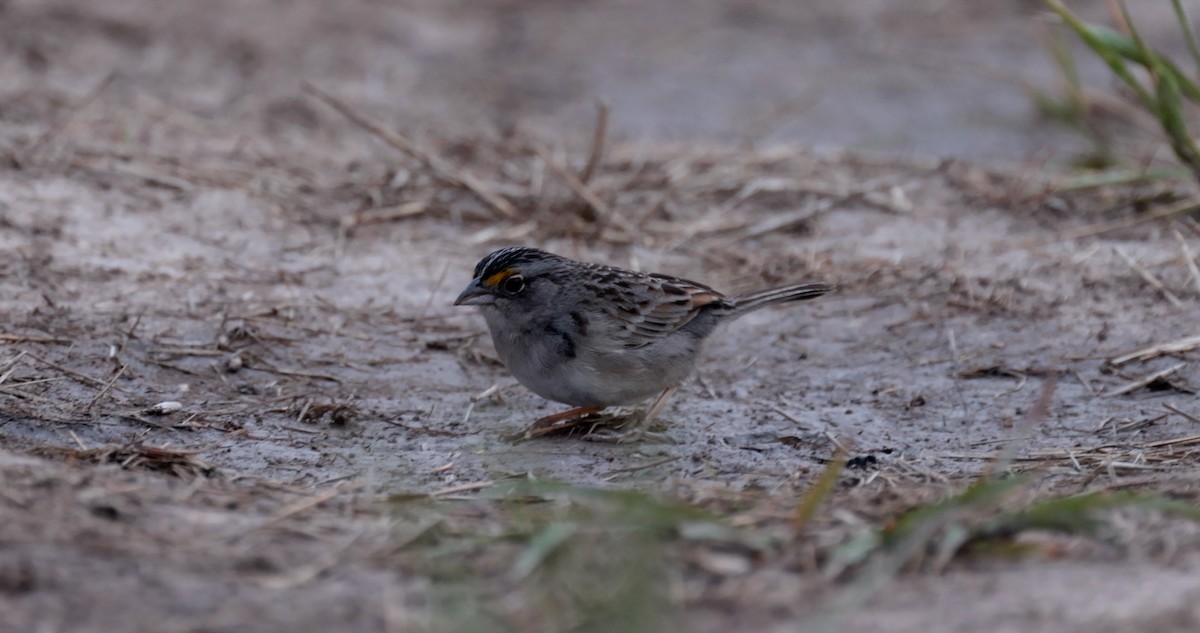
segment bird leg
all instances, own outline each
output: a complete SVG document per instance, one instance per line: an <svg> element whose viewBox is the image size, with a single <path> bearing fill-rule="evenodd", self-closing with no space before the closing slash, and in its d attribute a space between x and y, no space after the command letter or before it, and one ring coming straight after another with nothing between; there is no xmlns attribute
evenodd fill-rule
<svg viewBox="0 0 1200 633"><path fill-rule="evenodd" d="M572 428L590 416L601 411L603 407L580 407L539 418L526 427L517 437L521 439L529 439L551 434Z"/></svg>
<svg viewBox="0 0 1200 633"><path fill-rule="evenodd" d="M650 425L657 417L673 394L678 390L679 386L673 386L665 389L652 403L641 418L635 421L631 427L617 431L600 431L587 434L584 438L592 441L622 443L638 442L649 436L664 441L671 441L665 435L649 432Z"/></svg>
<svg viewBox="0 0 1200 633"><path fill-rule="evenodd" d="M649 426L654 420L665 406L670 397L678 390L679 386L673 386L667 388L656 398L647 411L640 423L641 434L644 434L648 430Z"/></svg>

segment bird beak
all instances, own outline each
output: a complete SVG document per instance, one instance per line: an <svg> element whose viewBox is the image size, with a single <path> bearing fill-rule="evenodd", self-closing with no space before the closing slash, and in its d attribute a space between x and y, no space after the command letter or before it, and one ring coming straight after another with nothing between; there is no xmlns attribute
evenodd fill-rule
<svg viewBox="0 0 1200 633"><path fill-rule="evenodd" d="M454 306L471 305L488 305L494 303L495 297L490 291L482 286L479 279L473 279L454 302Z"/></svg>

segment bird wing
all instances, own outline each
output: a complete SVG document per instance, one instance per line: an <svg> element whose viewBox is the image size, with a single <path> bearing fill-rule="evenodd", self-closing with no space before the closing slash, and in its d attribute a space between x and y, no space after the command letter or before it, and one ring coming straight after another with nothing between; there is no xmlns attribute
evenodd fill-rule
<svg viewBox="0 0 1200 633"><path fill-rule="evenodd" d="M640 348L660 340L692 321L706 305L726 300L724 295L702 284L660 274L626 273L618 279L604 285L605 291L611 295L601 303L604 310L618 326L612 331L617 346L629 349Z"/></svg>

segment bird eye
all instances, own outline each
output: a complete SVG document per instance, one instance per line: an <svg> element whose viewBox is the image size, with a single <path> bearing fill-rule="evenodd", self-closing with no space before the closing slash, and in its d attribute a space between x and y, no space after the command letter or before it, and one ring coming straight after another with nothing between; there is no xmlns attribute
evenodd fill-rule
<svg viewBox="0 0 1200 633"><path fill-rule="evenodd" d="M516 295L525 289L525 283L523 279L520 275L513 275L502 281L502 288L505 293Z"/></svg>

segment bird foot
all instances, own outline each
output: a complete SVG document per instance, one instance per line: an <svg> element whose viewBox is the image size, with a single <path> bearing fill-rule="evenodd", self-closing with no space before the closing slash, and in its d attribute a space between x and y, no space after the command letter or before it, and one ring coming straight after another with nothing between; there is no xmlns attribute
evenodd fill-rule
<svg viewBox="0 0 1200 633"><path fill-rule="evenodd" d="M677 442L664 431L649 431L643 424L637 423L614 427L597 428L586 434L581 439L592 442L618 444L629 444L642 442L676 444Z"/></svg>
<svg viewBox="0 0 1200 633"><path fill-rule="evenodd" d="M669 398L674 394L678 387L667 387L654 401L642 416L629 416L624 423L612 429L603 429L589 433L583 438L592 441L618 443L630 443L648 440L664 443L675 443L673 439L663 433L650 430L650 425L654 423Z"/></svg>

